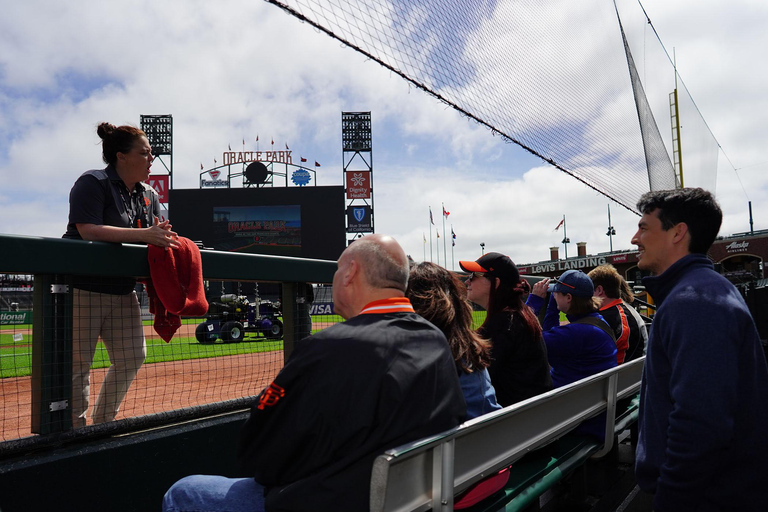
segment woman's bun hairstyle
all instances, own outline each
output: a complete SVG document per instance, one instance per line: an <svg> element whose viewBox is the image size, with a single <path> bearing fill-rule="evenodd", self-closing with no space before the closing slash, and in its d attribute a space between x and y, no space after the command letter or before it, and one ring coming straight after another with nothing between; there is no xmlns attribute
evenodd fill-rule
<svg viewBox="0 0 768 512"><path fill-rule="evenodd" d="M137 139L141 137L146 137L145 133L136 127L125 125L117 127L111 123L103 122L97 126L97 135L102 139L102 157L104 162L114 166L117 161L117 152L127 153L132 149Z"/></svg>

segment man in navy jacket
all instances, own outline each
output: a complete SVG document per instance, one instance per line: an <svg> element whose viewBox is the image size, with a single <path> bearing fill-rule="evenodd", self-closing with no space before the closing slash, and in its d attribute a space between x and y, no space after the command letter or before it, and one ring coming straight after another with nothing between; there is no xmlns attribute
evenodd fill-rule
<svg viewBox="0 0 768 512"><path fill-rule="evenodd" d="M655 512L677 511L764 510L768 503L768 435L768 370L755 324L743 299L733 285L716 272L706 254L720 228L722 213L712 195L701 189L681 189L646 193L637 204L643 214L631 243L639 246L638 267L653 273L642 282L658 306L651 330L642 384L638 442L635 471L638 484L644 491L654 494L653 503Z"/></svg>

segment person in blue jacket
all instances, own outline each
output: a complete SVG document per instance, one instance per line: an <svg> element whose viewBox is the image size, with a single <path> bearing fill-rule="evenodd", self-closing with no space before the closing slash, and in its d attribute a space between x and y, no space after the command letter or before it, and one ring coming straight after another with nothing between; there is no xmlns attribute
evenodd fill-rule
<svg viewBox="0 0 768 512"><path fill-rule="evenodd" d="M696 511L764 511L768 506L768 371L757 328L743 299L734 286L716 271L706 255L720 228L723 215L712 194L701 188L648 192L640 198L637 207L643 213L632 241L638 248L638 267L653 274L643 279L643 284L658 306L650 332L642 385L635 472L639 488L653 495L653 507L656 512L687 510Z"/></svg>
<svg viewBox="0 0 768 512"><path fill-rule="evenodd" d="M491 361L491 344L472 329L472 308L467 299L466 287L456 276L447 270L431 262L423 262L412 266L410 273L406 295L416 312L441 330L448 341L457 368L457 372L466 404L466 420L471 419L501 408L496 399L496 393L487 369Z"/></svg>
<svg viewBox="0 0 768 512"><path fill-rule="evenodd" d="M543 323L543 333L550 365L553 384L555 388L561 387L600 372L617 366L615 339L612 330L599 313L599 300L593 297L594 289L591 279L581 270L568 270L553 282L547 278L535 283L526 303L538 314L546 299L547 290L552 292ZM603 439L605 434L605 414L583 422L578 431ZM560 326L560 311L566 314L569 323Z"/></svg>

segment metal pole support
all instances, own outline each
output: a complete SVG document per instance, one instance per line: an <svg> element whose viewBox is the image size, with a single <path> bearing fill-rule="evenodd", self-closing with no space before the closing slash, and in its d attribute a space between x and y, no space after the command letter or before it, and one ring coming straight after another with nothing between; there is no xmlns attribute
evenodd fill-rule
<svg viewBox="0 0 768 512"><path fill-rule="evenodd" d="M72 324L73 296L69 276L55 275L36 275L34 280L33 309L32 373L31 384L32 392L31 433L46 434L72 430L71 398L72 388Z"/></svg>

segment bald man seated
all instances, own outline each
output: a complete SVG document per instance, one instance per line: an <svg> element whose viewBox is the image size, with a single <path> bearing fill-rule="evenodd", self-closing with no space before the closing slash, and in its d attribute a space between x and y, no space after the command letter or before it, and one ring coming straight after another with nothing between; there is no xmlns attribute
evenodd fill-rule
<svg viewBox="0 0 768 512"><path fill-rule="evenodd" d="M404 251L392 237L373 234L356 241L341 254L333 281L334 308L346 321L327 328L298 342L286 365L271 384L257 398L241 434L239 457L244 470L254 477L238 479L197 475L180 480L165 494L164 511L310 511L368 510L372 461L387 449L453 428L463 421L466 408L449 345L441 331L415 313L405 293L410 268Z"/></svg>

